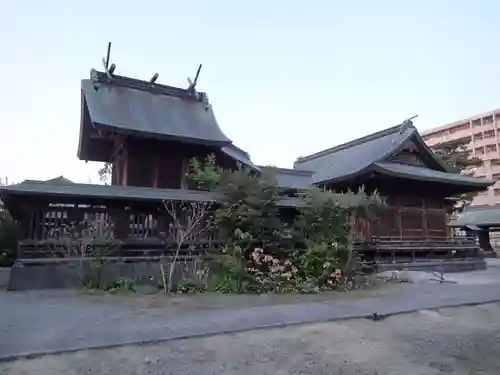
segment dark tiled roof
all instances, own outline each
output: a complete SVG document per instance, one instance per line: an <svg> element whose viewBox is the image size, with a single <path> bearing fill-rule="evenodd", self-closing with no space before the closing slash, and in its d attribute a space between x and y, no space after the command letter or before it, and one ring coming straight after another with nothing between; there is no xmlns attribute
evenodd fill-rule
<svg viewBox="0 0 500 375"><path fill-rule="evenodd" d="M61 175L61 176L54 178L50 179L44 182L50 183L57 184L73 184L74 182L68 179Z"/></svg>
<svg viewBox="0 0 500 375"><path fill-rule="evenodd" d="M407 129L401 134L399 125L367 136L302 158L298 158L293 168L304 170L314 170L313 183L320 183L345 178L358 173L362 171L373 163L382 159L387 155L399 148L401 144L411 137L414 133L414 128Z"/></svg>
<svg viewBox="0 0 500 375"><path fill-rule="evenodd" d="M4 188L0 188L0 193L49 195L64 196L72 197L81 196L92 198L105 198L135 200L175 200L198 201L209 201L214 199L213 194L202 191L193 191L177 189L162 189L143 187L126 187L115 185L82 184L78 183L62 184L64 183L55 184L44 181L27 180L19 184L13 185Z"/></svg>
<svg viewBox="0 0 500 375"><path fill-rule="evenodd" d="M265 166L258 166L263 171L270 171L275 177L277 181L278 187L285 189L298 190L305 190L309 189L312 185L312 178L313 172L295 169L290 169L273 167Z"/></svg>
<svg viewBox="0 0 500 375"><path fill-rule="evenodd" d="M475 185L486 188L495 182L486 179L470 177L461 174L439 171L427 168L398 163L388 162L378 162L374 164L375 168L373 169L379 172L397 177L402 176L406 178L429 181L442 182L449 182L457 184L462 183L466 185Z"/></svg>
<svg viewBox="0 0 500 375"><path fill-rule="evenodd" d="M230 144L231 140L222 132L217 122L212 108L207 102L189 97L187 90L161 85L153 84L125 77L115 76L111 81L102 73L97 72L97 79L82 80L81 87L83 97L82 104L82 120L80 138L88 135L89 127L94 125L99 126L103 129L125 134L135 134L140 136L174 140L222 147ZM80 148L87 148L92 146L80 139ZM83 159L88 150L78 150Z"/></svg>
<svg viewBox="0 0 500 375"><path fill-rule="evenodd" d="M415 127L411 126L398 125L352 141L296 160L294 168L304 170L314 170L313 184L344 181L362 174L376 170L394 174L407 174L409 178L430 179L437 178L443 182L456 183L464 185L483 187L491 185L489 181L472 178L465 178L461 174L451 173L451 169L428 148ZM414 142L425 157L434 166L436 170L428 169L424 172L424 168L413 168L400 164L386 165L387 159L402 149L410 141ZM376 163L385 163L380 166Z"/></svg>
<svg viewBox="0 0 500 375"><path fill-rule="evenodd" d="M217 201L217 195L211 192L176 189L161 189L155 188L126 186L85 184L76 183L64 184L63 183L55 184L44 181L38 181L28 180L19 184L2 187L0 187L0 197L19 195L30 195L52 197L58 197L96 199L138 201L158 201L165 200L195 202L204 202ZM296 198L286 198L278 202L278 205L284 207L295 207L300 204L300 200Z"/></svg>
<svg viewBox="0 0 500 375"><path fill-rule="evenodd" d="M481 227L496 226L500 226L500 206L488 206L483 205L479 206L470 206L455 219L451 221L449 225L453 227L478 226Z"/></svg>
<svg viewBox="0 0 500 375"><path fill-rule="evenodd" d="M253 169L254 170L259 171L260 169L251 161L250 156L248 153L243 150L232 144L231 145L222 147L221 152L222 152L238 162Z"/></svg>

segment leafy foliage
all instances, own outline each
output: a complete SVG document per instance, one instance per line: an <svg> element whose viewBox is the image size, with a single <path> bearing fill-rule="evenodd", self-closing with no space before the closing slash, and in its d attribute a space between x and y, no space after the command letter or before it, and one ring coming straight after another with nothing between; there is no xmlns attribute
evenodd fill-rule
<svg viewBox="0 0 500 375"><path fill-rule="evenodd" d="M216 162L216 158L214 154L210 154L205 159L201 161L197 158L192 158L189 163L188 171L186 175L188 179L188 184L192 187L202 190L211 191L215 190L219 182L221 171Z"/></svg>
<svg viewBox="0 0 500 375"><path fill-rule="evenodd" d="M5 211L0 213L0 267L9 267L13 265L17 257L17 250L18 242L20 238L20 229L18 223Z"/></svg>
<svg viewBox="0 0 500 375"><path fill-rule="evenodd" d="M437 155L457 173L462 173L473 174L472 169L480 167L484 164L482 160L473 156L472 151L467 148L470 142L470 136L459 139L440 143L432 147L433 152ZM461 195L455 206L455 211L459 212L469 205L477 194L478 193L466 193Z"/></svg>
<svg viewBox="0 0 500 375"><path fill-rule="evenodd" d="M278 215L277 201L279 192L271 174L253 175L241 168L235 171L224 171L221 175L217 190L221 197L221 203L216 212L216 225L230 236L230 240L233 244L241 246L266 248L276 246L276 242L280 242L280 232L282 225ZM236 229L248 236L235 236ZM251 243L246 243L250 237Z"/></svg>
<svg viewBox="0 0 500 375"><path fill-rule="evenodd" d="M195 160L190 163L189 178L200 188L218 192L221 200L215 214L216 225L228 235L228 243L222 251L209 252L206 261L210 270L208 290L237 293L250 292L258 293L279 292L316 292L327 289L348 288L353 287L350 275L355 268L353 264L352 243L354 224L357 218L372 218L376 209L385 203L377 193L369 195L362 189L356 192L337 193L316 188L310 190L304 197L304 204L292 225L287 225L281 220L277 204L280 192L271 170L256 176L241 168L231 171L217 169L215 159L210 158L202 162ZM296 246L292 251L288 248L290 237Z"/></svg>
<svg viewBox="0 0 500 375"><path fill-rule="evenodd" d="M136 285L134 281L128 278L119 278L113 282L108 285L107 289L110 293L131 292L136 292Z"/></svg>
<svg viewBox="0 0 500 375"><path fill-rule="evenodd" d="M217 292L230 293L228 292L241 293L249 291L252 280L247 270L247 259L242 248L236 244L231 246L227 246L223 249L221 254L215 254L212 256L207 257L207 262L211 271L211 275L209 285L211 289Z"/></svg>
<svg viewBox="0 0 500 375"><path fill-rule="evenodd" d="M432 147L433 152L437 155L446 163L450 166L458 173L464 172L467 169L473 167L481 167L484 162L480 159L472 156L472 151L467 148L470 142L470 137L467 137L459 139L440 143Z"/></svg>
<svg viewBox="0 0 500 375"><path fill-rule="evenodd" d="M55 229L51 234L54 241L47 249L50 255L57 257L72 258L78 261L77 274L83 286L91 288L102 288L102 276L109 259L109 254L113 246L117 245L114 236L113 226L106 221L94 219L96 220L85 220L64 225Z"/></svg>
<svg viewBox="0 0 500 375"><path fill-rule="evenodd" d="M105 185L109 185L111 181L112 173L112 164L107 162L105 163L104 163L103 167L98 170L98 174L100 181L104 183Z"/></svg>

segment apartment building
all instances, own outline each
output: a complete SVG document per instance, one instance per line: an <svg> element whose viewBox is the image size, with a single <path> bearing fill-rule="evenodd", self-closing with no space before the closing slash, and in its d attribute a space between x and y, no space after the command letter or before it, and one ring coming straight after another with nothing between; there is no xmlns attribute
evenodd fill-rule
<svg viewBox="0 0 500 375"><path fill-rule="evenodd" d="M474 200L472 204L477 205L489 204L487 205L500 204L500 148L499 139L500 117L500 108L495 110L431 129L420 133L428 145L431 146L441 142L459 139L466 137L470 137L470 141L469 148L474 156L483 160L483 166L470 171L471 175L485 178L497 181L489 190L478 195Z"/></svg>

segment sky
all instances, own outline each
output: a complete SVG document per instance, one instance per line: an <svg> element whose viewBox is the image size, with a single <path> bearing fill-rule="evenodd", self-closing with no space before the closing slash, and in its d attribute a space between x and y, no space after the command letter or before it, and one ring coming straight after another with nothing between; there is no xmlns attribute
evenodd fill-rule
<svg viewBox="0 0 500 375"><path fill-rule="evenodd" d="M158 83L187 87L186 77L195 75L198 64L203 63L197 89L207 92L220 126L236 145L246 150L257 164L291 167L297 158L400 123L407 118L418 114L415 124L421 131L500 107L500 1L423 0L419 1L365 0L350 1L324 0L184 1L118 1L0 0L0 177L8 177L11 183L27 179L47 179L62 175L77 182L99 182L96 172L100 164L81 161L76 157L80 119L80 80L88 78L91 68L101 69L108 42L112 42L111 60L117 67L115 73L148 80L155 72L159 73Z"/></svg>

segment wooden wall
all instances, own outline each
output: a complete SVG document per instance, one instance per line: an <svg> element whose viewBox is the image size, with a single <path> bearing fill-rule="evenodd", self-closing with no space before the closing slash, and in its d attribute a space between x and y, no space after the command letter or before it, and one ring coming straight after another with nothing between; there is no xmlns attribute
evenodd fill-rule
<svg viewBox="0 0 500 375"><path fill-rule="evenodd" d="M120 143L115 141L115 148L116 154L113 160L113 170L112 183L117 185L126 186L134 186L177 189L186 188L186 174L190 159L194 157L202 158L214 151L206 147L183 144L176 142L163 142L151 140L144 140L130 139L125 141L124 146L119 151Z"/></svg>
<svg viewBox="0 0 500 375"><path fill-rule="evenodd" d="M447 214L444 205L444 201L436 198L421 198L413 196L397 195L387 197L387 206L381 209L377 214L375 219L368 221L364 220L360 220L358 224L358 233L367 240L373 237L416 238L445 238L448 236L447 223Z"/></svg>

